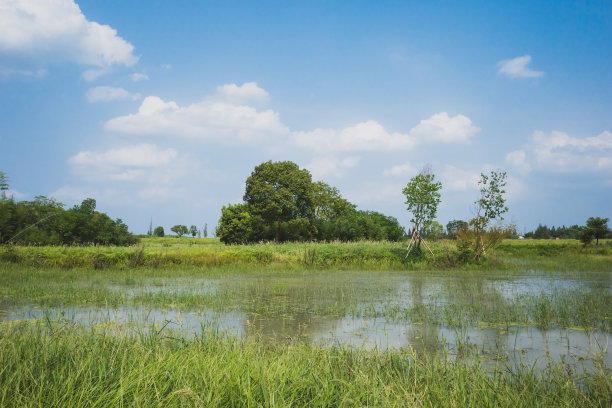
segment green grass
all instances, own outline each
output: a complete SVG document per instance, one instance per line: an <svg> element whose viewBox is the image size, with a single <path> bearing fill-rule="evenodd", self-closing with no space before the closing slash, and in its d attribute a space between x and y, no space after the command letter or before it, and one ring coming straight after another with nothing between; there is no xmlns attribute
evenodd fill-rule
<svg viewBox="0 0 612 408"><path fill-rule="evenodd" d="M461 339L462 358L451 358L443 346L418 355L406 348L387 351L314 346L307 342L315 321L338 321L346 317L378 319L426 328L446 328L465 334L469 328L489 326L508 331L513 326L537 326L542 329L567 328L612 332L610 278L612 271L612 242L584 247L576 241L505 241L482 263L459 263L453 241L432 242L435 257L417 256L405 259L405 243L374 242L265 244L226 247L214 239L147 238L138 246L127 248L101 247L0 247L0 315L15 306L59 310L109 310L121 308L152 312L162 309L243 313L250 334L239 340L207 326L195 338L178 331L134 325L82 324L68 318L53 321L45 318L28 322L0 322L0 406L464 406L612 406L612 375L604 360L594 356L588 374L579 374L575 366L550 360L543 370L530 361L516 365L485 360L468 338ZM265 340L265 324L286 335L281 342Z"/></svg>
<svg viewBox="0 0 612 408"><path fill-rule="evenodd" d="M435 256L413 254L406 260L406 242L304 243L264 244L225 246L216 239L181 238L167 237L163 238L143 238L141 244L133 247L35 247L5 246L0 248L0 261L44 268L88 268L103 269L110 268L211 266L277 266L285 268L296 268L382 270L417 270L450 269L473 270L543 269L561 271L606 271L612 264L612 240L585 247L576 240L548 241L523 240L506 240L482 262L465 262L458 253L453 241L443 240L430 243Z"/></svg>
<svg viewBox="0 0 612 408"><path fill-rule="evenodd" d="M40 322L32 324L0 324L0 405L6 407L51 406L81 407L160 406L224 407L229 406L312 407L411 406L506 406L511 407L558 406L603 407L612 405L612 378L609 369L599 363L595 372L587 376L580 375L561 364L550 363L546 370L538 371L528 366L486 365L476 359L449 360L444 354L418 356L406 350L381 352L337 347L325 349L303 344L267 344L224 337L206 330L196 339L168 336L162 331L120 336L103 331Z"/></svg>

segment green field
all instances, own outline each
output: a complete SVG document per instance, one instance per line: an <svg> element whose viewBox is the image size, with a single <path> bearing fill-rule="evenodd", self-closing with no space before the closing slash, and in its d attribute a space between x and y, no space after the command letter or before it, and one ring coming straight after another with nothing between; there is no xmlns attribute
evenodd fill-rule
<svg viewBox="0 0 612 408"><path fill-rule="evenodd" d="M145 238L135 247L2 247L0 256L0 406L522 406L610 406L612 402L612 358L607 342L612 339L612 241L585 247L576 241L504 241L483 263L461 261L451 241L433 242L435 257L418 255L405 259L405 243L372 242L263 244L250 246L224 246L215 239Z"/></svg>

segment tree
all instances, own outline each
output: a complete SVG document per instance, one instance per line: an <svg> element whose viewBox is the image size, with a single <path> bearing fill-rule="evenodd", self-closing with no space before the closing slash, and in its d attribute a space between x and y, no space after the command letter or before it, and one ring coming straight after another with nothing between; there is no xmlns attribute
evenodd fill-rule
<svg viewBox="0 0 612 408"><path fill-rule="evenodd" d="M468 227L468 223L462 220L452 220L447 223L446 228L448 237L452 239L456 238L458 231L469 228Z"/></svg>
<svg viewBox="0 0 612 408"><path fill-rule="evenodd" d="M469 222L476 228L482 231L488 227L491 221L496 219L503 221L503 215L509 210L505 205L505 199L504 194L506 193L505 189L507 176L505 172L501 172L491 171L489 176L481 172L481 178L479 182L481 196L476 202L476 217Z"/></svg>
<svg viewBox="0 0 612 408"><path fill-rule="evenodd" d="M5 191L7 191L9 187L8 180L6 173L0 171L0 190L2 194L0 195L3 197L7 196L6 195Z"/></svg>
<svg viewBox="0 0 612 408"><path fill-rule="evenodd" d="M587 220L585 230L587 230L590 235L596 239L596 246L599 240L605 238L609 230L607 223L609 218L591 217Z"/></svg>
<svg viewBox="0 0 612 408"><path fill-rule="evenodd" d="M413 235L417 240L417 248L420 248L420 244L422 240L421 233L428 228L436 216L438 206L441 200L440 191L442 187L441 182L436 182L434 173L433 175L430 169L426 167L419 174L412 178L402 192L406 197L407 210L413 214L411 221L413 224Z"/></svg>
<svg viewBox="0 0 612 408"><path fill-rule="evenodd" d="M248 206L244 204L235 204L237 205L228 204L227 206L223 206L221 211L222 213L216 230L216 234L224 244L245 244L257 241L259 238L258 231L261 229L263 220L258 216L254 216L248 212Z"/></svg>
<svg viewBox="0 0 612 408"><path fill-rule="evenodd" d="M163 226L159 226L155 228L153 234L158 237L163 237L165 236L165 232Z"/></svg>
<svg viewBox="0 0 612 408"><path fill-rule="evenodd" d="M195 237L198 233L198 230L196 226L194 225L193 225L189 228L189 232L195 239Z"/></svg>
<svg viewBox="0 0 612 408"><path fill-rule="evenodd" d="M206 238L208 237L207 224L206 222L202 231L202 234L205 239Z"/></svg>
<svg viewBox="0 0 612 408"><path fill-rule="evenodd" d="M431 240L438 240L443 238L444 231L444 227L439 223L436 221L432 221L429 227L426 231L426 237Z"/></svg>
<svg viewBox="0 0 612 408"><path fill-rule="evenodd" d="M327 184L321 181L317 181L312 184L313 194L313 210L314 216L320 219L327 220L333 218L342 216L351 211L355 210L356 206L342 197L338 189Z"/></svg>
<svg viewBox="0 0 612 408"><path fill-rule="evenodd" d="M171 226L171 231L178 235L179 238L183 235L188 233L189 232L186 226L184 225L176 225L172 227Z"/></svg>
<svg viewBox="0 0 612 408"><path fill-rule="evenodd" d="M246 188L244 199L248 206L250 214L259 216L268 224L276 224L275 242L279 242L281 223L300 218L310 219L313 215L313 194L311 174L305 169L299 169L298 165L290 161L278 162L269 161L256 166L250 177L246 181Z"/></svg>
<svg viewBox="0 0 612 408"><path fill-rule="evenodd" d="M497 245L508 235L514 230L513 226L506 227L498 226L489 227L492 221L496 220L499 222L503 221L503 215L509 210L505 205L505 200L506 172L501 172L491 171L490 175L481 174L481 178L478 184L480 187L480 197L475 203L475 216L469 223L471 229L459 230L457 237L460 242L460 249L473 252L475 259L479 259L486 255L487 250Z"/></svg>

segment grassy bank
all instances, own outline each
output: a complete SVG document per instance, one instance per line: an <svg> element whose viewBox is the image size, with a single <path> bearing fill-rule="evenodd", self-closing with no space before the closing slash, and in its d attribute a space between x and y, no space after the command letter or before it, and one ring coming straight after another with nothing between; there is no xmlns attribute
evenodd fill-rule
<svg viewBox="0 0 612 408"><path fill-rule="evenodd" d="M269 345L223 337L207 331L195 339L168 337L162 332L151 331L146 334L117 336L101 331L38 322L0 325L0 405L5 407L44 406L249 406L320 406L339 407L368 406L508 406L516 407L553 406L603 407L612 405L612 377L608 368L599 364L595 372L587 376L580 375L561 364L551 363L545 371L538 371L528 366L486 365L476 359L449 360L444 355L418 356L406 350L384 352L340 348L320 349L303 343Z"/></svg>
<svg viewBox="0 0 612 408"><path fill-rule="evenodd" d="M444 240L430 243L435 256L414 253L406 260L406 242L304 243L265 244L225 246L216 239L207 239L166 237L162 238L143 238L140 245L129 247L37 247L5 246L0 249L0 262L4 262L44 268L117 268L193 266L205 267L218 266L278 266L284 268L297 268L383 270L479 269L551 269L561 271L579 271L608 270L612 264L612 241L603 242L596 246L592 245L585 247L576 240L550 241L519 240L506 240L482 262L476 263L464 258L457 250L454 241Z"/></svg>

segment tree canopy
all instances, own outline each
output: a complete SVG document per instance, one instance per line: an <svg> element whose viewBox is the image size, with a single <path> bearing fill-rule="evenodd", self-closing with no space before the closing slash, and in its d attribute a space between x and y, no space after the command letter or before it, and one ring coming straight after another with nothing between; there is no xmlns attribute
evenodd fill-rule
<svg viewBox="0 0 612 408"><path fill-rule="evenodd" d="M435 176L427 168L419 174L413 177L407 185L402 191L406 198L405 204L407 205L407 209L412 213L412 217L410 221L414 224L414 228L419 231L428 227L431 222L435 219L441 196L439 192L442 186L441 182L435 182Z"/></svg>
<svg viewBox="0 0 612 408"><path fill-rule="evenodd" d="M313 202L313 191L311 174L305 169L301 169L294 163L289 161L279 162L269 161L256 166L250 177L246 181L246 191L243 199L248 204L251 214L259 216L268 223L276 222L277 226L275 241L279 240L281 224L290 220L300 218L312 218Z"/></svg>
<svg viewBox="0 0 612 408"><path fill-rule="evenodd" d="M63 204L43 196L38 196L32 201L25 201L17 202L12 198L0 197L0 243L16 243L30 245L56 245L89 244L112 245L133 245L137 240L128 230L127 226L119 219L113 221L107 214L96 211L96 200L89 198L83 201L81 205L65 210Z"/></svg>
<svg viewBox="0 0 612 408"><path fill-rule="evenodd" d="M221 211L221 217L215 233L225 244L241 244L273 240L278 241L335 240L350 241L364 239L389 240L400 240L404 235L404 230L395 218L368 211L358 211L355 205L343 198L337 189L321 181L313 182L310 173L305 169L300 169L294 162L273 162L269 161L257 166L246 182L246 190L243 203L224 206Z"/></svg>

